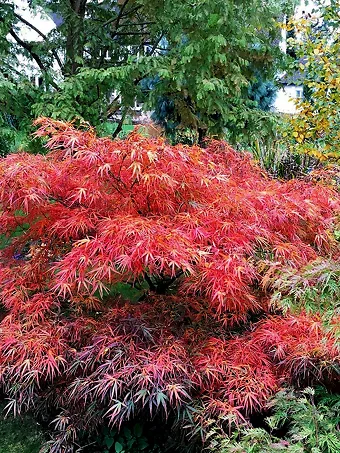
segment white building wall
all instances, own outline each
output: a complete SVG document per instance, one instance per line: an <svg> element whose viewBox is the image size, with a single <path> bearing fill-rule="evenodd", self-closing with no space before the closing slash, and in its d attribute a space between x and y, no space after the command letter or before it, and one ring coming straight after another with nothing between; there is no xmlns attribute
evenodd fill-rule
<svg viewBox="0 0 340 453"><path fill-rule="evenodd" d="M273 110L277 112L288 114L294 114L298 111L295 103L296 99L302 97L302 88L294 85L286 86L278 90L275 101L273 105Z"/></svg>

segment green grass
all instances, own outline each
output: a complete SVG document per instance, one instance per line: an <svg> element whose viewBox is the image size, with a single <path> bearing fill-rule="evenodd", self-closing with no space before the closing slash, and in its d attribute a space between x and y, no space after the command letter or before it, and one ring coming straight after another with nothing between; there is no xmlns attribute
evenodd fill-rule
<svg viewBox="0 0 340 453"><path fill-rule="evenodd" d="M118 123L112 122L107 122L102 125L103 126L97 127L98 134L101 136L105 136L112 135L116 129L118 125ZM122 131L120 132L119 137L122 138L126 137L126 135L132 131L133 131L134 127L132 124L124 124L122 127Z"/></svg>
<svg viewBox="0 0 340 453"><path fill-rule="evenodd" d="M24 223L23 225L17 227L12 233L8 235L4 234L0 234L0 251L8 246L9 246L14 238L19 237L23 234L29 229L29 225L28 223Z"/></svg>
<svg viewBox="0 0 340 453"><path fill-rule="evenodd" d="M0 415L0 453L38 453L44 441L41 429L35 420L29 416L25 416L21 418L14 418L10 416L5 419L3 412L3 404L0 407L1 412Z"/></svg>

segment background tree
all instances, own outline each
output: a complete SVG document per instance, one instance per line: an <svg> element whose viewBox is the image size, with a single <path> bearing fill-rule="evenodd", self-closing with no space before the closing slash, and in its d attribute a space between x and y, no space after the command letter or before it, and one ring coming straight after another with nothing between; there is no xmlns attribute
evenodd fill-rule
<svg viewBox="0 0 340 453"><path fill-rule="evenodd" d="M261 113L256 109L249 93L249 87L257 78L259 74L269 76L275 71L279 53L277 39L279 31L276 20L283 8L287 8L287 2L263 2L259 0L232 2L207 0L183 1L106 0L102 1L86 0L79 1L61 0L54 2L31 2L33 7L53 16L59 26L46 36L37 29L41 42L26 42L20 38L20 27L25 26L34 29L34 24L29 24L13 9L13 2L8 0L1 4L1 34L0 45L3 55L2 65L4 76L15 84L22 82L23 74L17 74L16 56L22 53L37 66L44 80L44 86L29 103L31 118L42 113L57 118L85 120L96 126L104 123L119 112L123 121L137 97L145 102L145 108L154 109L160 97L169 98L173 104L179 124L183 127L190 127L203 136L207 133L220 134L227 129L236 137L252 128ZM147 93L139 83L147 77L158 81ZM7 110L3 103L2 110Z"/></svg>
<svg viewBox="0 0 340 453"><path fill-rule="evenodd" d="M331 1L328 6L321 5L315 9L313 14L306 18L291 22L289 27L296 30L297 38L290 42L298 59L291 65L291 69L297 72L304 88L304 98L296 102L299 112L290 123L290 137L294 148L300 152L315 157L321 161L339 159L340 131L340 64L339 60L340 42L339 28L340 24L339 10L340 6L339 1Z"/></svg>

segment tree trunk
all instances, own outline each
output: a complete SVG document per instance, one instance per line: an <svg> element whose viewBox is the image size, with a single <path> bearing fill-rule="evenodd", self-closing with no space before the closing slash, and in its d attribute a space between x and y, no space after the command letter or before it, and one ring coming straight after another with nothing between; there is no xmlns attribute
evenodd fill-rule
<svg viewBox="0 0 340 453"><path fill-rule="evenodd" d="M66 52L66 72L70 75L75 74L81 65L80 61L83 57L83 29L86 7L87 0L70 0L70 6L72 13L67 25L68 29L67 35Z"/></svg>

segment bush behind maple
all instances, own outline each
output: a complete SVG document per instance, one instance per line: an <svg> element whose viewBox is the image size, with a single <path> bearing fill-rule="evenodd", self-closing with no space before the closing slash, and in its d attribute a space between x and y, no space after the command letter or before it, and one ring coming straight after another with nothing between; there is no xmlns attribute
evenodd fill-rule
<svg viewBox="0 0 340 453"><path fill-rule="evenodd" d="M117 427L138 417L177 418L177 425L185 428L192 437L204 439L213 418L225 429L249 422L249 417L264 407L268 399L284 384L300 387L320 382L331 389L338 384L339 343L339 318L337 310L330 310L326 318L317 310L306 312L304 300L283 312L274 282L278 279L289 280L289 272L303 273L306 266L338 259L339 246L332 232L336 226L339 204L339 195L330 188L302 180L283 182L271 179L255 165L249 156L237 153L224 142L210 141L205 148L169 145L161 138L148 139L134 132L125 141L97 138L92 129L77 130L70 124L41 118L36 136L48 137L47 155L14 154L0 161L1 231L4 235L0 272L1 301L6 312L0 330L0 375L2 388L10 399L9 407L16 412L33 409L53 418L54 438L49 447L51 452L72 451L79 433L95 431L103 423Z"/></svg>

